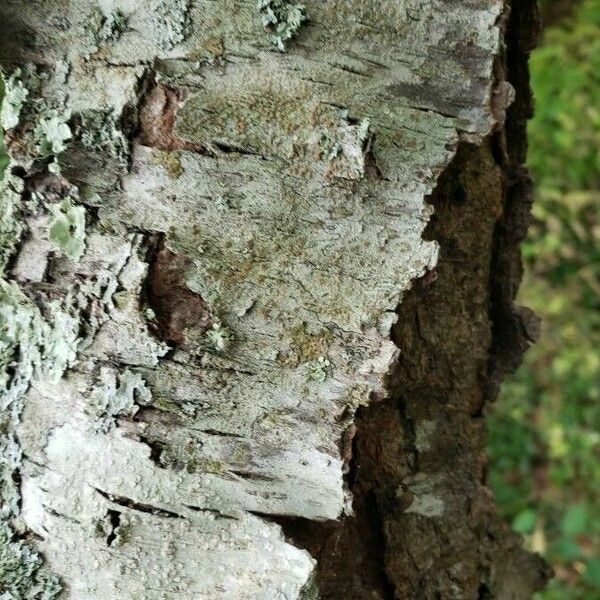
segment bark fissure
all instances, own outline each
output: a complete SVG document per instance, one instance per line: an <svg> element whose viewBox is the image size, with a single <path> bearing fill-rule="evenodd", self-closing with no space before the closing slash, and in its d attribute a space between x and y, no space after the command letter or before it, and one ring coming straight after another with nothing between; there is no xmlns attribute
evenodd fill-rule
<svg viewBox="0 0 600 600"><path fill-rule="evenodd" d="M183 519L186 517L178 513L154 506L134 501L132 499L121 496L116 496L98 488L94 490L101 496L110 502L115 504L132 510L150 514L161 517L168 518ZM116 511L108 511L108 515Z"/></svg>
<svg viewBox="0 0 600 600"><path fill-rule="evenodd" d="M117 538L117 529L121 522L121 513L116 510L108 510L107 515L110 525L110 530L106 538L106 543L108 547L112 546Z"/></svg>

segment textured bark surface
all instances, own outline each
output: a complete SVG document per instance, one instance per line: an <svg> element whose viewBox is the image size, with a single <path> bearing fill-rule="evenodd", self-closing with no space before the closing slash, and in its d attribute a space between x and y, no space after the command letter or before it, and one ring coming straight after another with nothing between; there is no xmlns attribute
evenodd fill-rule
<svg viewBox="0 0 600 600"><path fill-rule="evenodd" d="M13 583L1 583L16 598L128 599L249 598L527 598L544 580L544 565L524 552L495 514L485 483L483 413L503 374L515 367L535 332L535 318L512 305L520 274L518 247L528 214L527 178L521 171L528 100L525 57L536 27L533 2L510 7L500 0L307 1L304 5L278 0L30 1L4 0L0 16L7 25L0 44L0 58L7 74L2 116L11 161L2 199L1 358L3 370L2 493L6 540L1 558Z"/></svg>

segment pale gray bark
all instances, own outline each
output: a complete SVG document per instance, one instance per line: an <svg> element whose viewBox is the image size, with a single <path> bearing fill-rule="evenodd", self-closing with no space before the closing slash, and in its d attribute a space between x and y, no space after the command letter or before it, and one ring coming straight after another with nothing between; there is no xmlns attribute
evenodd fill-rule
<svg viewBox="0 0 600 600"><path fill-rule="evenodd" d="M352 498L346 483L356 409L387 397L387 375L399 352L389 336L399 302L413 281L437 265L437 244L421 238L432 211L426 200L462 140L477 144L502 126L514 90L493 71L501 49L505 7L501 0L306 1L304 6L280 0L3 1L7 27L1 47L8 89L4 104L11 164L4 182L1 239L6 266L1 286L2 400L7 416L4 441L4 517L16 533L32 532L28 543L45 561L10 598L52 597L55 584L47 569L60 580L65 599L296 599L312 593L316 559L287 540L270 516L301 517L315 522L352 516ZM436 478L424 476L411 487L415 498L406 511L434 520L446 511ZM417 431L421 447L436 433L433 422Z"/></svg>

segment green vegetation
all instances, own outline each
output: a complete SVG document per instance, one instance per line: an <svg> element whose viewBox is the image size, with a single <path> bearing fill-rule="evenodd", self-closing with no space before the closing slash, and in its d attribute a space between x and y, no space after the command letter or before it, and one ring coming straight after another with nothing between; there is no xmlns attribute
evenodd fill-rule
<svg viewBox="0 0 600 600"><path fill-rule="evenodd" d="M545 31L540 48L531 56L532 84L537 98L536 115L530 125L529 165L536 182L535 222L524 248L526 275L519 302L532 307L544 318L544 333L538 345L528 353L523 367L506 384L489 423L489 443L491 458L490 480L501 511L525 537L528 547L543 554L556 571L556 577L538 598L545 600L595 600L600 598L600 237L600 0L584 0L569 18Z"/></svg>

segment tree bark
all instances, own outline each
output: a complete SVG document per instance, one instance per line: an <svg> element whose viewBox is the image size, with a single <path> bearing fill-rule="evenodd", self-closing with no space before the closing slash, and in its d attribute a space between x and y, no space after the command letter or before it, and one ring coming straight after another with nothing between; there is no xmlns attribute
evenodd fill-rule
<svg viewBox="0 0 600 600"><path fill-rule="evenodd" d="M520 276L519 244L526 230L530 199L525 159L525 121L531 112L526 60L536 34L536 3L493 0L308 0L303 5L283 0L115 0L3 0L0 17L5 24L0 46L5 81L2 120L10 163L4 176L1 215L0 361L2 368L2 507L1 598L138 599L272 599L529 598L548 576L541 559L527 554L496 514L485 482L484 416L504 374L514 369L536 332L536 318L513 303Z"/></svg>

